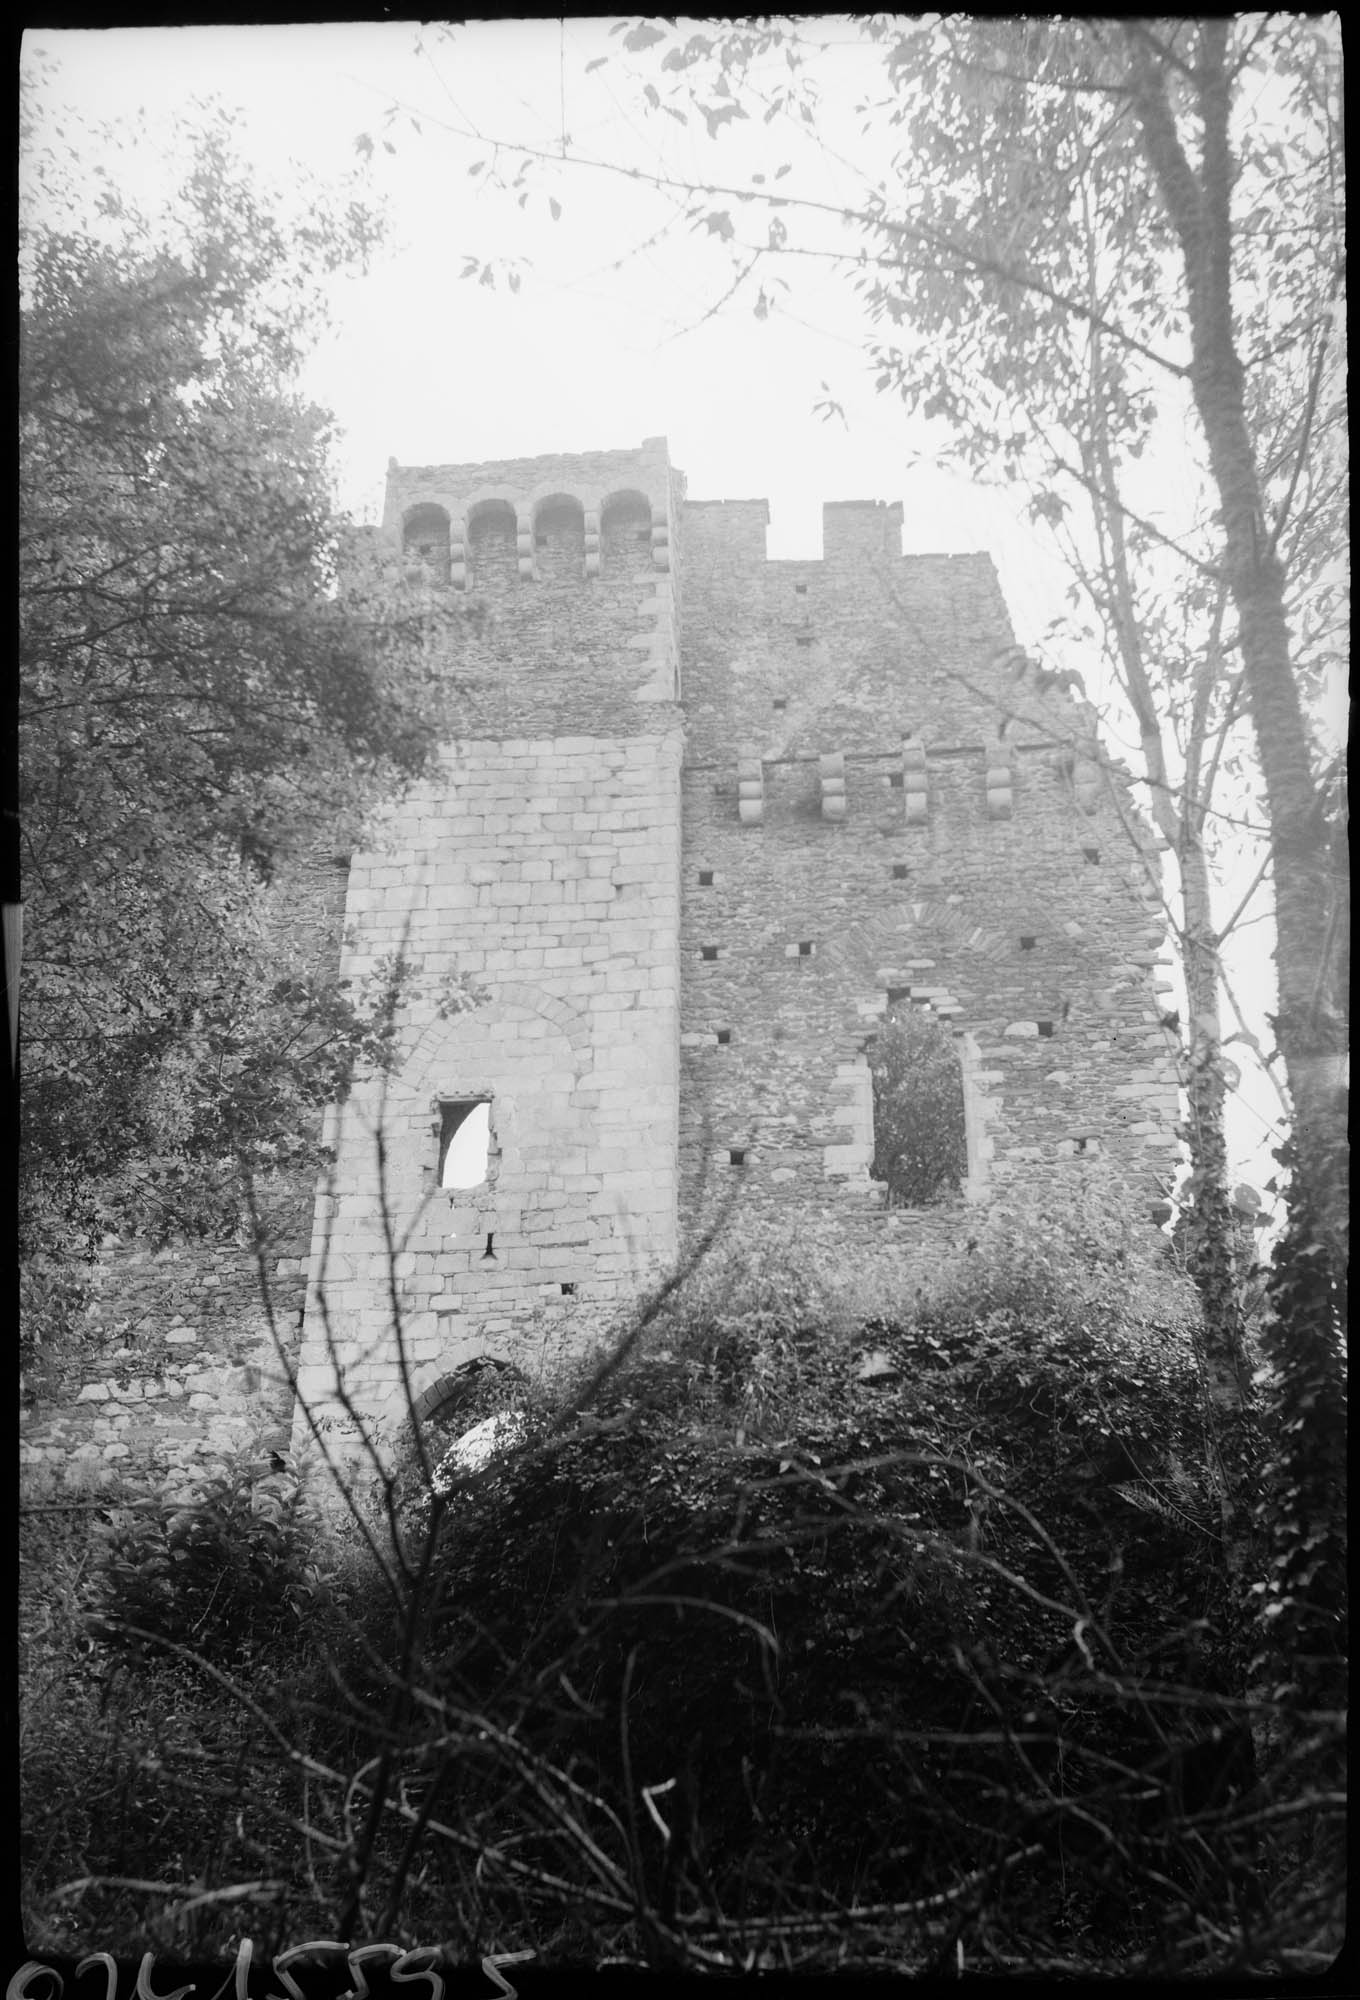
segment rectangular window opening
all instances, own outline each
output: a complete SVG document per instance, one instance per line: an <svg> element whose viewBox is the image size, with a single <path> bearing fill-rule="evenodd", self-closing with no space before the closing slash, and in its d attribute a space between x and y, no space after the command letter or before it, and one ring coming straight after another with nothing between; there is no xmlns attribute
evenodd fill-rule
<svg viewBox="0 0 1360 2000"><path fill-rule="evenodd" d="M1040 1019L1037 1024L1039 1037L1045 1039L1054 1037L1054 1024L1052 1020L1046 1020Z"/></svg>
<svg viewBox="0 0 1360 2000"><path fill-rule="evenodd" d="M698 880L699 886L714 886L714 871L710 870L700 870L698 874Z"/></svg>
<svg viewBox="0 0 1360 2000"><path fill-rule="evenodd" d="M1100 858L1099 850L1094 847L1083 847L1082 851L1085 861L1091 865L1098 865Z"/></svg>
<svg viewBox="0 0 1360 2000"><path fill-rule="evenodd" d="M562 1282L560 1286L561 1295L566 1296L574 1296L577 1291L577 1286L575 1282Z"/></svg>
<svg viewBox="0 0 1360 2000"><path fill-rule="evenodd" d="M798 956L801 958L809 958L813 956L815 951L815 944L811 941L803 941L798 944Z"/></svg>
<svg viewBox="0 0 1360 2000"><path fill-rule="evenodd" d="M746 1164L746 1148L730 1148L728 1156L730 1165L741 1167Z"/></svg>
<svg viewBox="0 0 1360 2000"><path fill-rule="evenodd" d="M1022 935L1019 940L1020 948L1024 952L1032 951L1035 947L1036 941L1036 937L1032 935Z"/></svg>
<svg viewBox="0 0 1360 2000"><path fill-rule="evenodd" d="M719 948L715 945L705 945L700 948L700 959L705 962L717 962L719 955Z"/></svg>
<svg viewBox="0 0 1360 2000"><path fill-rule="evenodd" d="M892 864L891 874L893 880L904 880L909 878L909 870L907 865L902 863Z"/></svg>
<svg viewBox="0 0 1360 2000"><path fill-rule="evenodd" d="M799 634L796 639L796 643L799 648L810 648L813 643L812 635Z"/></svg>
<svg viewBox="0 0 1360 2000"><path fill-rule="evenodd" d="M716 1038L719 1046L727 1046L731 1044L732 1038L732 1031L727 1028L723 1028L716 1031Z"/></svg>
<svg viewBox="0 0 1360 2000"><path fill-rule="evenodd" d="M806 583L799 583L794 586L796 595L804 596L807 594L808 587Z"/></svg>
<svg viewBox="0 0 1360 2000"><path fill-rule="evenodd" d="M783 711L787 709L788 703L786 697L775 697L772 702L772 706L775 711Z"/></svg>
<svg viewBox="0 0 1360 2000"><path fill-rule="evenodd" d="M457 1190L475 1188L488 1180L491 1142L489 1118L491 1105L488 1099L440 1100L439 1105L437 1180L441 1189Z"/></svg>
<svg viewBox="0 0 1360 2000"><path fill-rule="evenodd" d="M911 986L888 986L887 991L887 1003L889 1007L905 1002L909 1002L911 998Z"/></svg>
<svg viewBox="0 0 1360 2000"><path fill-rule="evenodd" d="M897 789L902 789L904 785L904 774L900 772L895 772L890 775L888 780L890 788Z"/></svg>

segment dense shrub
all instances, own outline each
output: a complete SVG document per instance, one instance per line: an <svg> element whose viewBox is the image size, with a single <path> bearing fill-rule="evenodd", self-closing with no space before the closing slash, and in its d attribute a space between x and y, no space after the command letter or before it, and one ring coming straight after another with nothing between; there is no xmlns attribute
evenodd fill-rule
<svg viewBox="0 0 1360 2000"><path fill-rule="evenodd" d="M265 1656L314 1612L327 1581L316 1561L316 1525L297 1482L282 1470L261 1478L240 1460L219 1477L206 1483L190 1503L172 1502L159 1493L134 1494L109 1507L101 1526L88 1599L92 1634L115 1652L138 1652L158 1640L197 1650L222 1666Z"/></svg>
<svg viewBox="0 0 1360 2000"><path fill-rule="evenodd" d="M951 1030L931 1014L908 1004L899 1004L870 1043L868 1053L874 1100L875 1152L871 1172L887 1184L889 1204L917 1207L947 1202L957 1197L967 1170L967 1147L961 1069Z"/></svg>
<svg viewBox="0 0 1360 2000"><path fill-rule="evenodd" d="M256 1935L445 1938L456 1958L530 1946L542 1957L658 1965L928 1970L936 1963L1013 1970L1260 1969L1262 1925L1283 1965L1311 1966L1334 1917L1337 1870L1312 1867L1324 1840L1262 1888L1261 1830L1277 1810L1334 1825L1329 1793L1260 1784L1230 1648L1213 1471L1205 1445L1190 1296L1148 1235L1124 1227L1114 1193L1091 1179L1061 1211L1001 1201L981 1224L966 1215L927 1281L890 1255L840 1268L780 1232L748 1228L544 1395L487 1375L448 1419L456 1430L511 1414L481 1467L453 1459L439 1425L347 1547L287 1490L233 1474L187 1514L132 1502L100 1534L95 1660L125 1660L125 1673L85 1671L108 1717L63 1750L90 1779L86 1820L30 1839L34 1908L54 1936L79 1854L81 1915L130 1946L177 1936L175 1911L222 1943L234 1912ZM139 1908L128 1880L185 1882L178 1901ZM132 1651L118 1613L189 1652ZM236 1671L235 1710L213 1662Z"/></svg>
<svg viewBox="0 0 1360 2000"><path fill-rule="evenodd" d="M421 1632L429 1732L418 1752L441 1784L450 1717L492 1708L579 1788L573 1833L528 1783L487 1785L478 1822L491 1859L511 1840L518 1869L559 1880L586 1838L646 1887L645 1904L664 1925L712 1908L770 1912L794 1897L894 1904L980 1885L963 1903L998 1936L1066 1938L1097 1920L1126 1951L1166 1918L1167 1842L1189 1768L1226 1771L1243 1747L1213 1634L1222 1590L1186 1290L1096 1199L1055 1216L1002 1208L914 1294L889 1263L844 1279L778 1234L752 1235L694 1275L561 1435L512 1451L453 1497L442 1522ZM1247 1858L1232 1847L1213 1865L1225 1896ZM873 1380L857 1365L868 1344L876 1351ZM1171 1698L1190 1681L1195 1705Z"/></svg>

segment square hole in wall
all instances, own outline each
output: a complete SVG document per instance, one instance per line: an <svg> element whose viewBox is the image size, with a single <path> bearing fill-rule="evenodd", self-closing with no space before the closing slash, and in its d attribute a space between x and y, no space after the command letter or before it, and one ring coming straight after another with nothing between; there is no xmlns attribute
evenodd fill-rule
<svg viewBox="0 0 1360 2000"><path fill-rule="evenodd" d="M698 873L698 880L699 886L714 886L714 870L700 870Z"/></svg>
<svg viewBox="0 0 1360 2000"><path fill-rule="evenodd" d="M808 587L806 583L799 583L794 585L795 594L802 596L807 594Z"/></svg>
<svg viewBox="0 0 1360 2000"><path fill-rule="evenodd" d="M1052 1020L1040 1019L1037 1024L1039 1038L1045 1039L1054 1037L1054 1024Z"/></svg>
<svg viewBox="0 0 1360 2000"><path fill-rule="evenodd" d="M798 945L798 951L797 955L801 958L811 958L815 952L815 944L811 941L801 941Z"/></svg>
<svg viewBox="0 0 1360 2000"><path fill-rule="evenodd" d="M888 986L887 991L887 1004L891 1006L909 1001L911 997L911 986Z"/></svg>
<svg viewBox="0 0 1360 2000"><path fill-rule="evenodd" d="M746 1165L746 1148L730 1148L728 1154L729 1164L739 1167Z"/></svg>
<svg viewBox="0 0 1360 2000"><path fill-rule="evenodd" d="M909 869L906 863L892 864L891 874L893 880L905 880L909 878Z"/></svg>
<svg viewBox="0 0 1360 2000"><path fill-rule="evenodd" d="M782 711L786 710L788 705L787 698L783 697L775 697L772 702L772 706L775 711Z"/></svg>
<svg viewBox="0 0 1360 2000"><path fill-rule="evenodd" d="M900 772L894 772L889 775L888 781L890 788L897 789L902 789L904 785L904 775Z"/></svg>
<svg viewBox="0 0 1360 2000"><path fill-rule="evenodd" d="M727 1046L731 1044L732 1040L732 1031L728 1028L721 1028L716 1031L716 1039L719 1046Z"/></svg>
<svg viewBox="0 0 1360 2000"><path fill-rule="evenodd" d="M575 1282L562 1282L560 1286L561 1295L566 1296L574 1296L577 1291L577 1286Z"/></svg>
<svg viewBox="0 0 1360 2000"><path fill-rule="evenodd" d="M1022 935L1019 941L1020 949L1025 952L1031 951L1035 948L1036 942L1035 936L1031 935Z"/></svg>
<svg viewBox="0 0 1360 2000"><path fill-rule="evenodd" d="M1100 856L1098 848L1092 847L1083 847L1082 851L1085 861L1091 865L1099 864Z"/></svg>
<svg viewBox="0 0 1360 2000"><path fill-rule="evenodd" d="M796 643L799 648L810 648L813 643L812 635L801 634L796 637Z"/></svg>
<svg viewBox="0 0 1360 2000"><path fill-rule="evenodd" d="M719 955L719 948L715 945L705 945L700 948L700 957L703 962L717 962Z"/></svg>
<svg viewBox="0 0 1360 2000"><path fill-rule="evenodd" d="M548 546L548 538L546 533L540 533L535 535L535 547L539 550L545 550Z"/></svg>

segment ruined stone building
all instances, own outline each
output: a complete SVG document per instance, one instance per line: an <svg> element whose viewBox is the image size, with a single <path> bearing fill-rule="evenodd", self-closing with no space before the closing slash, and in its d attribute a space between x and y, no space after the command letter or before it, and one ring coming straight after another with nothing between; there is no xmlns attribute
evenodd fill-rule
<svg viewBox="0 0 1360 2000"><path fill-rule="evenodd" d="M869 1043L891 1007L927 1010L952 1036L967 1147L957 1201L982 1204L1017 1180L1075 1184L1095 1155L1112 1156L1139 1211L1155 1216L1174 1166L1178 1084L1158 961L1164 939L1156 858L1080 693L1018 650L989 557L902 553L903 507L872 501L828 504L821 560L767 560L765 500L691 501L661 438L636 449L466 466L391 467L379 545L409 602L477 613L448 620L451 732L433 773L387 810L306 908L356 980L399 949L410 964L399 1073L362 1084L331 1122L336 1165L276 1266L276 1307L305 1399L345 1448L335 1372L364 1416L394 1437L413 1398L433 1409L464 1362L488 1354L525 1368L590 1339L720 1210L736 1229L777 1216L852 1260L878 1241L927 1248L956 1212L895 1207L876 1177ZM255 1404L286 1420L278 1363L241 1248L222 1245L205 1290L203 1252L165 1253L133 1273L155 1336L43 1435L94 1457L134 1422L151 1457L184 1461L225 1418L247 1431ZM929 523L907 522L910 542L929 543Z"/></svg>

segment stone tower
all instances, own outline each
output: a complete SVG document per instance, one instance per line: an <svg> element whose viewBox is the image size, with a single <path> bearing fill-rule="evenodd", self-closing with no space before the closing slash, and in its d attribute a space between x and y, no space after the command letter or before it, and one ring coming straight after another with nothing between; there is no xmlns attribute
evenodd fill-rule
<svg viewBox="0 0 1360 2000"><path fill-rule="evenodd" d="M961 1200L979 1203L1016 1178L1080 1176L1093 1154L1114 1155L1135 1201L1152 1216L1174 1160L1178 1086L1156 981L1162 930L1156 858L1077 690L1034 667L1017 648L989 557L901 554L903 508L870 501L827 505L821 561L768 561L765 501L690 502L660 438L638 449L468 466L391 467L381 542L414 606L461 598L469 611L446 660L453 725L434 775L383 816L350 866L343 971L359 977L400 949L410 968L400 1073L359 1087L333 1122L334 1169L316 1206L299 1393L344 1449L344 1400L391 1439L414 1402L434 1409L460 1365L486 1354L526 1368L597 1336L607 1315L660 1273L711 1214L782 1217L854 1254L885 1238L928 1248L951 1216L891 1207L873 1164L873 1098L866 1046L889 1007L909 1001L950 1026L968 1135Z"/></svg>

